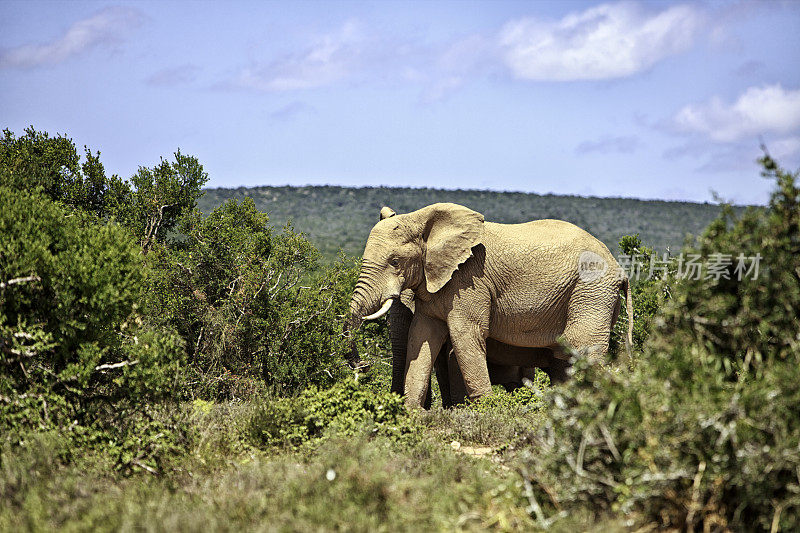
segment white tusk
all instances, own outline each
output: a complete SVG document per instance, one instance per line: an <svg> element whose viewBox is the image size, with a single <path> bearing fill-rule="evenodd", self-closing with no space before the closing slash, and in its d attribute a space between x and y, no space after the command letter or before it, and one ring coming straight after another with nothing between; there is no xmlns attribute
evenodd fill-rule
<svg viewBox="0 0 800 533"><path fill-rule="evenodd" d="M363 317L363 320L374 320L381 317L387 313L391 306L393 302L391 298L386 300L382 307L376 312L370 315Z"/></svg>

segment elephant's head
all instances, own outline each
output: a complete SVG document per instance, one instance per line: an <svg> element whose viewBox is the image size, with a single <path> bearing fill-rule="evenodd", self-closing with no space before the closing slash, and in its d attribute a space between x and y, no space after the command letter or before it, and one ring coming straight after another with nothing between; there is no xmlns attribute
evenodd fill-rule
<svg viewBox="0 0 800 533"><path fill-rule="evenodd" d="M364 251L360 274L350 305L350 314L346 326L349 331L359 327L363 319L374 319L386 313L391 305L393 299L398 298L402 290L411 289L417 294L436 294L449 280L460 264L470 257L472 248L482 241L484 219L482 215L465 207L449 203L437 203L411 213L398 215L385 206L381 211L381 219L370 232Z"/></svg>

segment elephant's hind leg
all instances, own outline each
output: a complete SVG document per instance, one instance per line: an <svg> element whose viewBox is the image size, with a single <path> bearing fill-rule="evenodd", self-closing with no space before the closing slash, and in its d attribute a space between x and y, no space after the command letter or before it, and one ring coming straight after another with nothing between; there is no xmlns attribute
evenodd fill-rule
<svg viewBox="0 0 800 533"><path fill-rule="evenodd" d="M572 364L560 345L556 345L551 348L554 354L548 365L543 369L550 379L550 382L554 384L559 383L563 383L569 379L569 370Z"/></svg>
<svg viewBox="0 0 800 533"><path fill-rule="evenodd" d="M610 316L600 319L589 319L579 322L573 323L568 325L564 332L564 336L569 344L578 352L587 356L594 363L602 364L606 362L606 358L609 347L611 330L609 325L610 321Z"/></svg>

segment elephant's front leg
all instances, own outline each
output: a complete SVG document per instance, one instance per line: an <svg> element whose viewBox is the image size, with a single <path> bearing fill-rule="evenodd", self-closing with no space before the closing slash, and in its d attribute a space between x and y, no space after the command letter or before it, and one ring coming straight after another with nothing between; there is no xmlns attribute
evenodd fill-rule
<svg viewBox="0 0 800 533"><path fill-rule="evenodd" d="M466 321L451 320L448 324L450 334L456 359L463 375L465 385L468 398L472 400L479 398L491 392L491 384L486 355L486 336L480 326Z"/></svg>
<svg viewBox="0 0 800 533"><path fill-rule="evenodd" d="M412 321L409 333L408 346L408 355L406 359L405 386L405 403L408 408L418 408L423 406L429 386L433 364L447 337L448 332L447 325L442 321L430 318L420 313L416 313Z"/></svg>

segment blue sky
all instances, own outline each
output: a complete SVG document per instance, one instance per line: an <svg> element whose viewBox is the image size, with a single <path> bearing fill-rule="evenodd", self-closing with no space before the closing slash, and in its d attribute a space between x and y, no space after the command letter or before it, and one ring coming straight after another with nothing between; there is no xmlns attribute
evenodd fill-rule
<svg viewBox="0 0 800 533"><path fill-rule="evenodd" d="M141 165L151 166L178 149L198 157L210 174L210 186L309 184L424 186L710 201L713 192L738 203L765 202L770 188L755 164L761 139L785 167L800 166L800 2L430 2L20 2L1 0L0 5L0 125L20 134L26 126L69 135L78 144L101 150L107 172L129 177Z"/></svg>

